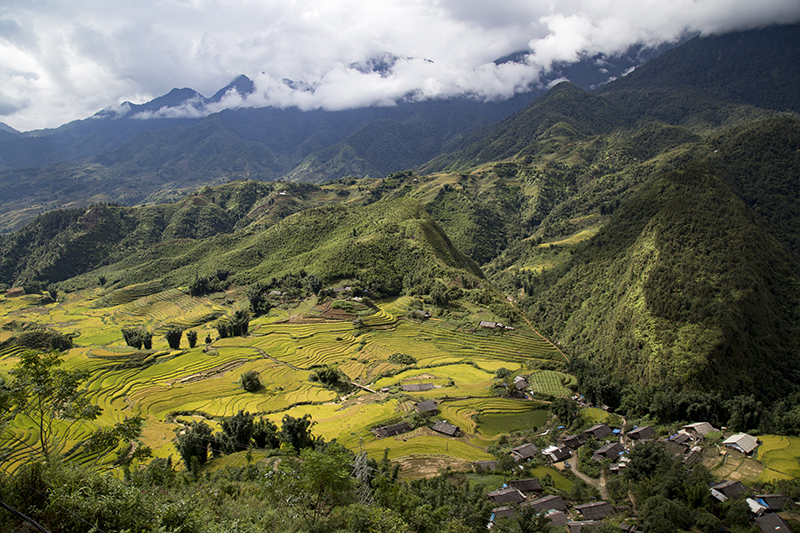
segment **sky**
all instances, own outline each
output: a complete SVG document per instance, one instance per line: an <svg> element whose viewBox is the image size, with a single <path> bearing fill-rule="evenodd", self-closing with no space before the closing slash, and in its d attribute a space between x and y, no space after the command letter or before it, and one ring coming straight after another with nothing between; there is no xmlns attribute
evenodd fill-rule
<svg viewBox="0 0 800 533"><path fill-rule="evenodd" d="M507 0L211 0L2 0L0 7L0 121L21 131L55 127L109 108L125 113L124 102L143 103L177 88L189 87L208 97L243 73L256 82L257 91L245 99L234 93L210 108L188 107L171 113L209 113L225 107L270 105L338 109L370 105L389 105L403 98L421 99L466 95L484 99L507 98L535 83L554 60L576 60L583 54L618 54L634 44L654 45L678 39L687 32L713 34L800 21L800 0L789 0ZM380 74L355 65L379 57L393 58L391 72ZM496 65L493 60L517 51L527 51L525 63Z"/></svg>

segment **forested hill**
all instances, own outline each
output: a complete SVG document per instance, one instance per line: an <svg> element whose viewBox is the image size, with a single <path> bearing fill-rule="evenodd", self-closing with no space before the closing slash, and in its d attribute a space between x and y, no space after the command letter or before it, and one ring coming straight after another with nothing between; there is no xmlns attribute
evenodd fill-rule
<svg viewBox="0 0 800 533"><path fill-rule="evenodd" d="M792 60L800 25L691 40L598 91L588 92L569 83L558 84L530 106L504 120L466 137L458 150L435 159L416 173L409 170L378 178L347 177L321 184L242 181L172 193L173 202L135 208L107 205L45 214L25 229L0 239L0 284L55 283L62 291L94 286L100 278L119 285L149 281L178 285L221 268L231 272L234 283L247 284L304 270L326 281L355 277L387 294L423 295L467 287L508 298L569 355L585 388L594 383L595 400L613 405L650 386L669 391L670 399L697 393L731 396L751 393L765 399L800 390L800 230L800 119L787 80L795 80L798 68ZM765 52L773 41L775 53L748 77L732 66L752 64L748 54ZM206 157L234 160L251 149L245 142L222 152L197 153L196 164ZM772 81L759 88L768 71Z"/></svg>
<svg viewBox="0 0 800 533"><path fill-rule="evenodd" d="M637 385L658 384L674 389L721 390L728 394L757 393L773 399L790 391L800 380L800 337L797 284L800 274L797 263L709 165L693 164L655 178L621 207L596 237L576 249L564 269L543 277L541 288L529 299L531 315L544 331L602 370Z"/></svg>

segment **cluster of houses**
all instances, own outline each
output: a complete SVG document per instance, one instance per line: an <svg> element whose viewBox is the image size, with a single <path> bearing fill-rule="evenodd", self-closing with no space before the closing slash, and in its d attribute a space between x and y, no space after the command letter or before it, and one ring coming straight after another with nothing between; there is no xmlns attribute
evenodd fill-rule
<svg viewBox="0 0 800 533"><path fill-rule="evenodd" d="M622 511L628 511L628 506L615 506L608 502L598 501L570 507L560 496L544 495L540 482L535 478L510 481L501 488L487 495L497 506L492 511L492 521L505 517L512 517L518 508L532 506L537 512L546 514L555 526L564 526L569 533L585 531L599 531L605 518ZM625 434L604 424L598 424L578 434L563 436L557 443L540 451L534 443L523 444L510 450L511 457L518 462L529 460L540 453L551 463L566 461L576 449L584 445L589 438L606 442L593 453L592 459L601 462L610 460L609 472L621 472L629 462L628 453L638 442L657 439L656 431L650 426L636 427ZM756 524L763 533L788 533L792 531L788 524L776 513L794 505L790 498L776 494L748 495L752 492L739 481L726 481L709 486L711 496L723 502L730 498L745 498ZM684 425L676 434L660 439L670 451L689 468L702 458L702 447L698 445L707 434L719 431L706 422ZM759 444L757 438L744 434L736 434L722 442L727 450L747 455L753 454ZM472 467L477 471L489 471L498 468L499 461L475 462ZM639 531L633 519L626 519L621 524L620 529L634 533Z"/></svg>
<svg viewBox="0 0 800 533"><path fill-rule="evenodd" d="M557 495L544 495L542 486L537 478L512 480L501 488L488 493L488 497L499 506L492 509L491 524L501 518L512 518L517 508L531 507L538 513L544 513L554 526L565 526L570 533L579 533L583 531L592 531L602 526L602 520L618 510L610 502L600 501L570 507L562 497Z"/></svg>
<svg viewBox="0 0 800 533"><path fill-rule="evenodd" d="M413 427L408 422L402 422L397 424L379 427L372 430L373 434L378 438L383 438L395 436L412 431ZM432 430L441 434L451 437L459 437L461 433L460 428L444 420L439 420L433 425ZM431 399L418 402L415 405L415 410L420 414L427 416L435 415L438 411L437 402ZM403 385L403 391L423 391L433 389L435 385L428 383L419 384Z"/></svg>

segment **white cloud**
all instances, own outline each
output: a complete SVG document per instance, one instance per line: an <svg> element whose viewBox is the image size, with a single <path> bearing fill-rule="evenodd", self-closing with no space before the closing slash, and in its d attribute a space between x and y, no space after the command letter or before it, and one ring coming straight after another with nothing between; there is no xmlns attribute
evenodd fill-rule
<svg viewBox="0 0 800 533"><path fill-rule="evenodd" d="M104 0L5 0L0 7L0 120L20 130L56 126L128 100L139 104L177 87L189 87L209 96L242 72L255 80L259 93L246 99L231 94L224 105L273 105L336 109L361 105L387 105L403 97L424 98L464 94L485 98L508 97L538 79L539 71L555 60L576 59L580 53L616 53L635 43L653 44L675 39L686 31L718 32L800 20L800 3L795 0L671 0L562 0L557 3L534 0L487 2L480 0L340 0L334 3L326 0L151 0L111 2ZM399 58L389 76L360 72L347 65L386 54ZM521 49L529 49L528 65L495 65L491 60ZM286 78L311 85L314 91L290 89L282 80ZM198 114L196 105L168 112ZM222 108L216 103L208 111Z"/></svg>

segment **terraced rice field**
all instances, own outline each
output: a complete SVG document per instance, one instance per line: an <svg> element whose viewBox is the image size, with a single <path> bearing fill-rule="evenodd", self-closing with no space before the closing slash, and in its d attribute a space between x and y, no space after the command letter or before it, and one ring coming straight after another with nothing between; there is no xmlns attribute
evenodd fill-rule
<svg viewBox="0 0 800 533"><path fill-rule="evenodd" d="M765 467L758 480L764 482L782 479L790 479L800 477L800 438L783 436L763 435L757 438L763 443L758 447L757 458Z"/></svg>
<svg viewBox="0 0 800 533"><path fill-rule="evenodd" d="M195 418L213 421L242 410L267 416L279 425L284 415L299 416L309 413L315 423L313 432L329 440L335 438L353 450L361 446L378 459L388 447L391 458L450 457L455 461L490 459L484 448L499 434L499 426L537 425L543 408L534 402L494 398L489 394L496 370L503 367L515 372L539 361L564 361L556 349L540 336L518 332L493 335L463 333L434 318L419 325L402 318L412 306L412 298L404 297L382 303L377 313L362 317L365 327L356 329L351 320L322 320L311 304L276 310L251 322L249 336L219 339L212 323L245 303L222 304L222 300L192 297L177 289L164 289L156 284L144 284L117 290L97 289L62 296L62 301L41 306L39 297L0 298L0 325L32 323L75 336L75 347L64 355L64 368L85 368L91 373L86 385L92 399L104 412L94 423L84 425L64 446L69 447L87 437L94 428L112 425L127 416L140 415L146 420L143 440L160 458L177 454L172 440L179 426L174 413L195 413ZM439 401L441 418L459 426L465 434L456 440L423 428L398 439L376 439L369 429L396 422L414 411L414 403L427 398ZM316 365L335 365L352 381L375 392L359 389L347 399L309 379ZM5 440L14 450L2 466L13 469L27 458L26 445L37 438L26 421L18 418L5 434ZM534 374L535 390L553 396L562 395L571 377L557 372L545 371ZM184 337L180 350L170 350L162 334L173 324L196 330L201 345L190 350ZM139 325L154 333L152 350L142 351L125 346L120 329ZM0 349L0 377L6 379L23 348L6 342ZM247 370L258 371L265 387L254 394L238 388L238 377ZM435 384L430 391L402 393L400 385L425 382ZM406 366L387 362L397 352L412 355L418 364ZM0 328L0 343L10 340L18 332ZM207 334L215 340L207 349L203 341Z"/></svg>

